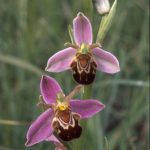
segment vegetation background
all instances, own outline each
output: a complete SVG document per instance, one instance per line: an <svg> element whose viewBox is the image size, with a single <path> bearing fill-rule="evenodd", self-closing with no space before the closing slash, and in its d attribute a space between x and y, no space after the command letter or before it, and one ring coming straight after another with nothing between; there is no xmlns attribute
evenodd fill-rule
<svg viewBox="0 0 150 150"><path fill-rule="evenodd" d="M41 143L30 148L25 148L24 144L26 140L25 136L30 122L34 120L41 112L36 106L39 94L39 83L41 75L44 71L48 58L56 52L64 48L63 43L70 41L67 28L71 24L73 19L80 10L88 16L91 12L87 0L41 0L0 0L0 150L50 150L54 149L53 143L45 142ZM102 44L103 48L115 54L120 61L121 71L114 75L108 75L101 72L97 72L96 80L93 86L93 98L101 100L107 107L99 114L87 121L87 125L81 138L69 143L72 150L134 150L147 150L149 141L149 95L148 91L149 87L149 56L148 52L149 44L149 4L148 0L118 0L117 11L111 27L107 35ZM73 80L70 71L57 74L49 74L57 79L65 93L69 93L76 84ZM101 18L93 6L92 22L95 38L98 31L99 25ZM80 144L80 149L76 147Z"/></svg>

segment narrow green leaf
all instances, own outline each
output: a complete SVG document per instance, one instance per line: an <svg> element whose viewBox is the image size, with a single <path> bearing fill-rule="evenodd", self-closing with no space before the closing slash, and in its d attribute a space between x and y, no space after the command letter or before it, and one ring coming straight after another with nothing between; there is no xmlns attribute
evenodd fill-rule
<svg viewBox="0 0 150 150"><path fill-rule="evenodd" d="M29 123L30 122L25 122L12 120L4 120L0 119L0 124L3 125L10 125L17 126L24 125L28 125Z"/></svg>
<svg viewBox="0 0 150 150"><path fill-rule="evenodd" d="M74 44L75 42L73 34L73 30L70 24L68 27L68 30L71 41L71 43Z"/></svg>
<svg viewBox="0 0 150 150"><path fill-rule="evenodd" d="M110 10L109 14L106 15L102 17L102 18L99 29L97 36L97 38L96 42L98 43L102 43L102 42L104 39L111 25L115 15L117 3L117 0L115 0Z"/></svg>
<svg viewBox="0 0 150 150"><path fill-rule="evenodd" d="M101 83L99 82L95 84L95 87L101 87L108 86L116 84L117 85L118 84L119 85L128 86L143 87L148 87L149 89L149 82L148 81L138 80L124 79L116 79L118 80L114 79L112 80L102 81Z"/></svg>
<svg viewBox="0 0 150 150"><path fill-rule="evenodd" d="M44 71L43 71L39 68L29 63L18 58L12 57L14 56L8 56L0 53L0 61L4 63L6 63L20 67L20 68L28 70L34 73L39 76L43 75L44 73L45 75Z"/></svg>

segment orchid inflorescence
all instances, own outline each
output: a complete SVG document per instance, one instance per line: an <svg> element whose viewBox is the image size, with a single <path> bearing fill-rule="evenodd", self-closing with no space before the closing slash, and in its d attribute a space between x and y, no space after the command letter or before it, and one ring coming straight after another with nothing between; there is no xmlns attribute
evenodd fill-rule
<svg viewBox="0 0 150 150"><path fill-rule="evenodd" d="M72 70L73 76L75 80L79 85L75 87L71 93L66 96L63 92L60 86L54 78L47 76L42 76L40 84L40 92L41 90L40 100L37 107L43 107L45 110L31 125L27 133L27 140L25 145L28 147L43 141L52 141L56 145L56 149L67 150L62 141L70 141L74 139L79 138L82 133L82 128L79 122L83 119L87 119L93 116L100 111L106 106L97 100L93 99L88 99L84 100L80 99L73 99L74 95L80 92L84 85L89 85L94 81L97 70L102 72L114 74L120 70L118 61L116 57L112 54L102 49L100 44L96 43L92 44L92 27L90 22L88 18L82 13L78 13L76 18L73 21L73 36L74 42L66 44L67 48L58 52L48 59L46 70L50 72L59 72L64 71L69 69Z"/></svg>

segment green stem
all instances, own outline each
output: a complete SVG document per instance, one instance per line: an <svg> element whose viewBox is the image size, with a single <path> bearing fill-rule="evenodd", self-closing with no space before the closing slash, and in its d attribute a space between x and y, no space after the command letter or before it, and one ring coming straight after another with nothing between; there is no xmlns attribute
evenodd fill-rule
<svg viewBox="0 0 150 150"><path fill-rule="evenodd" d="M86 140L88 140L88 139L84 137L87 137L87 125L86 121L83 120L81 123L81 125L83 129L81 136L79 140L80 141L77 141L73 142L73 145L74 149L72 150L81 150L85 148L84 145L85 147ZM88 85L84 85L84 89L82 97L83 100L90 99L92 94L92 84Z"/></svg>
<svg viewBox="0 0 150 150"><path fill-rule="evenodd" d="M80 138L80 142L78 141L79 142L74 142L74 145L73 143L74 150L79 150L86 149L85 146L85 144L88 139L89 138L84 138L87 137L87 125L85 121L82 121L82 127L83 129L82 134ZM84 0L82 1L83 3L83 11L85 14L86 15L92 20L93 12L93 5L92 0ZM83 100L90 99L92 95L92 84L88 85L84 85L84 89L82 97Z"/></svg>
<svg viewBox="0 0 150 150"><path fill-rule="evenodd" d="M91 98L92 94L92 84L88 85L84 85L84 91L82 97L82 99L87 99Z"/></svg>

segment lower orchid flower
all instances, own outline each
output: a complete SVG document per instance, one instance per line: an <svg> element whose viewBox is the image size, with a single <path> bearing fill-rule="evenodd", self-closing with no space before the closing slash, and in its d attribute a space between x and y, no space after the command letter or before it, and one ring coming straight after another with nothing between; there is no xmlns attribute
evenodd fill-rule
<svg viewBox="0 0 150 150"><path fill-rule="evenodd" d="M105 105L101 103L97 100L92 99L86 100L76 100L72 99L73 96L77 93L78 93L81 88L80 84L79 86L78 86L67 96L64 95L61 88L55 79L52 78L47 76L43 76L40 83L41 97L43 98L43 102L41 102L37 105L41 106L41 105L47 110L41 114L31 125L27 133L27 140L25 145L28 147L43 141L51 141L58 145L58 148L64 145L57 139L65 140L63 141L68 141L72 140L76 138L79 138L82 132L82 128L80 125L80 120L83 119L92 117L94 115L103 109L104 109ZM58 139L56 137L57 135Z"/></svg>
<svg viewBox="0 0 150 150"><path fill-rule="evenodd" d="M73 20L73 32L75 43L70 44L69 42L65 45L69 47L65 49L64 49L50 57L47 64L46 71L53 72L59 72L64 71L70 69L72 70L74 79L80 84L91 84L95 78L96 72L97 70L103 72L112 74L120 71L119 63L117 59L114 55L109 52L102 49L100 44L96 43L95 44L93 43L92 45L92 27L90 22L88 18L82 13L78 13L77 17Z"/></svg>

